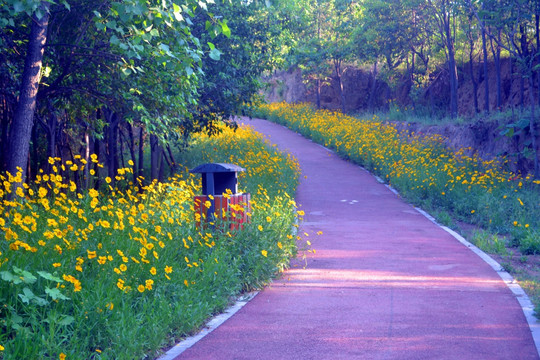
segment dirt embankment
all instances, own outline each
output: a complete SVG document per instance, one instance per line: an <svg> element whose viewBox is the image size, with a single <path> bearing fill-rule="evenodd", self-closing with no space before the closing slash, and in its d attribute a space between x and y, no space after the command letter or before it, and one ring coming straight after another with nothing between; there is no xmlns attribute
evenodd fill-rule
<svg viewBox="0 0 540 360"><path fill-rule="evenodd" d="M373 108L383 110L388 107L389 100L394 101L402 107L414 105L435 109L444 109L448 102L448 86L443 71L432 78L431 84L425 89L413 94L407 81L391 89L389 85L379 79L375 81L369 69L348 68L343 77L346 110L352 112L361 112ZM523 150L523 137L511 138L501 135L501 131L512 119L494 120L488 116L472 123L464 124L445 124L429 125L413 123L395 123L399 129L427 134L439 134L446 138L446 144L454 149L470 148L469 153L477 152L482 158L487 159L504 154L514 163L509 165L512 171L526 173L532 171L532 161L517 155ZM266 80L268 86L264 95L269 102L285 101L289 103L306 102L316 103L315 89L303 77L300 69L289 69L291 70L278 72ZM510 61L502 61L501 82L502 86L501 98L504 107L519 106L522 97L528 100L526 81L522 92L521 81L512 75L512 67ZM460 71L459 106L460 114L467 116L474 113L473 88L470 72ZM340 97L331 78L321 89L321 107L325 109L341 109ZM478 107L482 110L485 106L485 81L481 66L477 66L474 75L478 84L477 91ZM496 109L496 78L493 64L490 64L491 71L488 80L490 109Z"/></svg>

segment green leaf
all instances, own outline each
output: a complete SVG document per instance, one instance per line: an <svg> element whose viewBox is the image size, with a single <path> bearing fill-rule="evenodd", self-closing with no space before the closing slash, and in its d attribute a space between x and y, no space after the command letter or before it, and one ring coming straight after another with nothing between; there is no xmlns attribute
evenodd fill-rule
<svg viewBox="0 0 540 360"><path fill-rule="evenodd" d="M47 272L41 271L37 271L37 272L42 278L60 283L64 282L63 280Z"/></svg>
<svg viewBox="0 0 540 360"><path fill-rule="evenodd" d="M179 21L183 21L184 17L183 19L182 13L181 15L182 10L178 4L173 3L173 14L176 20Z"/></svg>
<svg viewBox="0 0 540 360"><path fill-rule="evenodd" d="M26 303L32 302L35 304L39 306L45 306L49 304L47 300L37 296L27 287L26 286L23 290L23 294L19 294L19 296L25 304Z"/></svg>
<svg viewBox="0 0 540 360"><path fill-rule="evenodd" d="M67 315L63 317L63 319L58 322L58 324L64 326L68 326L72 324L75 320L75 318L71 316L67 316Z"/></svg>
<svg viewBox="0 0 540 360"><path fill-rule="evenodd" d="M20 277L14 275L8 271L2 271L1 273L0 271L0 275L3 281L11 282L16 285L22 283L22 279L20 279Z"/></svg>
<svg viewBox="0 0 540 360"><path fill-rule="evenodd" d="M24 303L29 304L30 302L35 296L31 290L29 288L25 287L23 290L23 294L18 294L18 295Z"/></svg>
<svg viewBox="0 0 540 360"><path fill-rule="evenodd" d="M45 290L46 294L47 294L53 298L53 300L59 300L57 299L64 300L70 300L70 298L62 294L58 288L50 288L46 287Z"/></svg>
<svg viewBox="0 0 540 360"><path fill-rule="evenodd" d="M71 9L71 8L68 2L64 0L62 2L62 3L66 8L69 12Z"/></svg>
<svg viewBox="0 0 540 360"><path fill-rule="evenodd" d="M230 38L231 34L231 31L226 22L227 21L223 21L221 24L222 29L222 33L228 38Z"/></svg>
<svg viewBox="0 0 540 360"><path fill-rule="evenodd" d="M21 1L17 1L13 4L13 8L16 13L18 13L24 11L24 6L22 2Z"/></svg>
<svg viewBox="0 0 540 360"><path fill-rule="evenodd" d="M13 270L16 274L20 276L23 282L27 284L32 284L36 282L37 281L37 277L34 276L34 275L27 271L21 269L15 266L13 266Z"/></svg>
<svg viewBox="0 0 540 360"><path fill-rule="evenodd" d="M220 59L221 53L217 48L216 50L215 48L210 51L209 56L212 60L219 61Z"/></svg>

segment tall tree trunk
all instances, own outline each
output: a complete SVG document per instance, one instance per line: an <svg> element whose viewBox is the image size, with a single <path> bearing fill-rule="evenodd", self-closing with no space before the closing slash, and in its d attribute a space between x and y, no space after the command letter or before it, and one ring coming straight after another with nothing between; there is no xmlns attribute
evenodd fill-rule
<svg viewBox="0 0 540 360"><path fill-rule="evenodd" d="M47 1L41 1L39 6L43 15L40 19L35 15L32 16L32 21L25 63L22 78L18 104L14 116L10 132L10 136L8 156L7 170L14 175L18 172L18 168L22 170L22 182L25 178L26 166L28 159L30 141L41 71L44 51L44 47L47 37L47 31L49 19L49 9L50 3Z"/></svg>
<svg viewBox="0 0 540 360"><path fill-rule="evenodd" d="M498 38L495 45L493 44L493 40L490 40L490 43L495 65L496 85L496 103L497 101L496 107L500 110L502 106L502 101L501 68L501 45L500 47L501 39L501 33L499 29L498 34Z"/></svg>
<svg viewBox="0 0 540 360"><path fill-rule="evenodd" d="M2 108L1 106L2 116L0 134L0 172L6 171L7 161L8 148L9 142L9 138L8 134L10 121L12 113L12 108L9 101L4 95L2 98Z"/></svg>
<svg viewBox="0 0 540 360"><path fill-rule="evenodd" d="M317 109L321 109L321 94L322 82L320 78L317 78L316 83L316 97Z"/></svg>
<svg viewBox="0 0 540 360"><path fill-rule="evenodd" d="M91 163L90 156L90 139L88 126L85 127L84 136L84 143L85 147L84 154L84 158L86 162L86 164L84 168L84 189L89 189L90 183L90 179L89 168Z"/></svg>
<svg viewBox="0 0 540 360"><path fill-rule="evenodd" d="M522 109L524 109L525 104L524 98L525 78L531 75L532 77L532 73L527 73L529 72L527 68L526 63L530 61L529 58L529 50L527 36L524 24L519 26L520 32L520 38L521 58L522 60L520 65L522 74L521 76L520 89L520 97ZM534 98L534 86L528 90L533 93Z"/></svg>
<svg viewBox="0 0 540 360"><path fill-rule="evenodd" d="M487 115L490 111L489 92L489 78L488 61L488 57L486 37L485 22L482 21L481 31L482 41L483 58L484 80L484 88L485 92L484 97L485 104L484 105L484 110Z"/></svg>
<svg viewBox="0 0 540 360"><path fill-rule="evenodd" d="M104 112L105 118L108 124L107 133L107 158L108 176L114 181L117 173L119 161L118 160L118 126L121 120L117 113L111 110L107 109Z"/></svg>
<svg viewBox="0 0 540 360"><path fill-rule="evenodd" d="M534 158L533 162L534 166L534 175L537 180L540 176L539 161L539 153L537 144L536 133L535 105L536 103L534 97L534 81L532 76L529 76L529 95L531 106L531 113L529 125L530 132L531 138L531 146L533 150ZM531 73L532 75L532 68Z"/></svg>
<svg viewBox="0 0 540 360"><path fill-rule="evenodd" d="M536 12L535 17L535 33L536 41L537 49L536 47L537 54L540 53L540 14ZM540 68L536 71L537 78L538 96L538 100L540 106ZM540 9L535 10L538 12L539 10Z"/></svg>
<svg viewBox="0 0 540 360"><path fill-rule="evenodd" d="M151 161L151 180L159 180L160 164L161 166L162 149L160 145L158 137L152 134L150 135Z"/></svg>
<svg viewBox="0 0 540 360"><path fill-rule="evenodd" d="M377 61L376 59L373 66L372 77L371 75L372 81L371 88L369 92L368 107L368 109L372 112L376 111L375 110L374 105L376 86L377 72Z"/></svg>
<svg viewBox="0 0 540 360"><path fill-rule="evenodd" d="M458 94L457 92L458 88L457 67L455 59L455 55L454 50L453 43L449 43L448 46L449 63L450 81L450 103L451 117L456 119L458 111L458 97L457 99Z"/></svg>
<svg viewBox="0 0 540 360"><path fill-rule="evenodd" d="M334 64L335 68L337 84L340 97L341 106L341 110L344 115L345 113L345 100L343 84L341 70L341 60L334 60Z"/></svg>
<svg viewBox="0 0 540 360"><path fill-rule="evenodd" d="M138 161L138 177L143 177L144 161L144 147L145 135L143 127L141 125L139 133L139 146L138 150L139 154Z"/></svg>
<svg viewBox="0 0 540 360"><path fill-rule="evenodd" d="M478 84L475 77L474 66L474 44L471 40L470 46L469 57L469 69L472 83L473 87L473 95L474 107L475 113L479 113L478 96Z"/></svg>
<svg viewBox="0 0 540 360"><path fill-rule="evenodd" d="M129 149L131 157L131 159L133 162L133 177L135 178L137 176L138 172L137 161L136 162L135 149L134 130L132 125L129 123L127 123L128 128L129 144ZM134 179L134 183L135 183L135 179Z"/></svg>
<svg viewBox="0 0 540 360"><path fill-rule="evenodd" d="M473 87L473 95L474 109L475 113L479 113L478 98L478 82L476 81L474 69L474 58L475 40L473 32L473 24L472 17L469 17L468 26L467 37L469 41L469 69L472 83Z"/></svg>

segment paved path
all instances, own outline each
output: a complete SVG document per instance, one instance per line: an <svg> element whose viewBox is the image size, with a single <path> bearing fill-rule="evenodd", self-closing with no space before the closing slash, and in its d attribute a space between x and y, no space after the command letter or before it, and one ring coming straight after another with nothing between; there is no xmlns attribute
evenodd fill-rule
<svg viewBox="0 0 540 360"><path fill-rule="evenodd" d="M539 359L528 325L518 302L495 271L476 255L449 234L431 222L359 167L342 160L325 149L280 126L259 119L246 122L269 137L271 141L298 158L304 175L298 190L297 201L306 214L301 230L308 232L316 254L309 257L307 269L295 268L288 271L226 322L181 355L176 359L273 359L332 359ZM315 236L316 231L323 231L323 235Z"/></svg>

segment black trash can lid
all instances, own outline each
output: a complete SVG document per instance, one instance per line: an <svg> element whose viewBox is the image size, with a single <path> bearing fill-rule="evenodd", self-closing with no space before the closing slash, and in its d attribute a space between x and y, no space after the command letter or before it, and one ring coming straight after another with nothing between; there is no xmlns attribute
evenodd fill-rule
<svg viewBox="0 0 540 360"><path fill-rule="evenodd" d="M239 166L234 164L220 163L208 163L204 164L198 166L190 171L190 173L210 173L231 172L242 172L246 170Z"/></svg>

